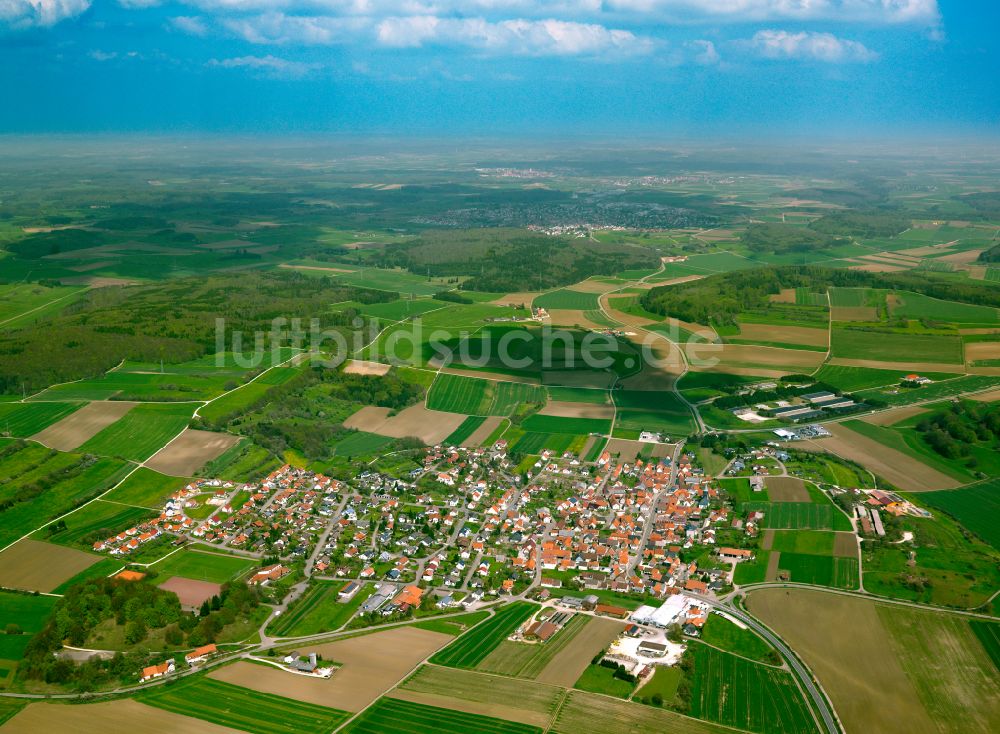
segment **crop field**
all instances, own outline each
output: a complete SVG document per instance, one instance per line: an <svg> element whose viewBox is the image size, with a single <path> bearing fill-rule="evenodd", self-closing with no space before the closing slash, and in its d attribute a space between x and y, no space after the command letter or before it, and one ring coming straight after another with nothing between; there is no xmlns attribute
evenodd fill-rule
<svg viewBox="0 0 1000 734"><path fill-rule="evenodd" d="M748 512L760 510L765 513L763 527L771 529L834 530L851 530L850 520L829 503L778 502L774 503L748 502L741 506L741 511Z"/></svg>
<svg viewBox="0 0 1000 734"><path fill-rule="evenodd" d="M765 640L749 629L744 629L720 614L714 613L710 614L702 630L701 639L706 643L720 649L731 652L749 659L764 662L777 653Z"/></svg>
<svg viewBox="0 0 1000 734"><path fill-rule="evenodd" d="M32 471L20 457L25 451L49 453L37 446L31 446L0 458L0 498L9 499L16 497L20 500L0 512L0 547L28 533L108 489L128 473L132 466L115 459L103 458L90 462L78 454L57 454L40 464L36 454ZM19 493L26 483L43 480L49 484L41 494L34 494L26 488L23 495Z"/></svg>
<svg viewBox="0 0 1000 734"><path fill-rule="evenodd" d="M144 467L140 467L119 485L102 498L106 501L157 509L162 507L165 500L172 494L186 485L190 480L183 477L168 476Z"/></svg>
<svg viewBox="0 0 1000 734"><path fill-rule="evenodd" d="M954 486L958 482L971 480L972 476L956 463L950 462L925 444L918 432L906 426L909 421L905 418L895 424L888 426L880 425L872 421L852 420L845 421L842 427L873 441L906 457L912 462L927 466L926 471L952 477L957 481L944 486Z"/></svg>
<svg viewBox="0 0 1000 734"><path fill-rule="evenodd" d="M610 732L648 733L665 732L672 734L732 734L732 729L678 714L664 709L616 700L610 698L577 691L570 691L560 710L555 723L550 731L556 734L606 734Z"/></svg>
<svg viewBox="0 0 1000 734"><path fill-rule="evenodd" d="M353 614L374 590L370 584L366 584L354 594L351 599L343 603L338 600L338 593L346 582L332 582L321 581L313 583L305 594L297 601L292 609L282 614L269 628L269 633L278 636L302 636L337 629L344 625Z"/></svg>
<svg viewBox="0 0 1000 734"><path fill-rule="evenodd" d="M187 427L191 419L194 406L189 404L139 404L123 417L94 436L79 447L79 451L123 458L136 461L143 461L149 458Z"/></svg>
<svg viewBox="0 0 1000 734"><path fill-rule="evenodd" d="M564 693L561 688L528 681L425 665L400 685L391 695L396 698L471 713L498 717L547 729Z"/></svg>
<svg viewBox="0 0 1000 734"><path fill-rule="evenodd" d="M494 616L476 626L433 656L430 662L451 667L473 669L485 659L487 655L536 611L539 607L531 602L518 601L505 606L498 610Z"/></svg>
<svg viewBox="0 0 1000 734"><path fill-rule="evenodd" d="M347 712L256 691L209 678L200 677L173 682L139 694L137 700L154 707L256 734L326 734L349 717Z"/></svg>
<svg viewBox="0 0 1000 734"><path fill-rule="evenodd" d="M102 734L125 731L145 734L155 732L182 732L186 734L232 734L233 730L205 721L145 705L131 698L80 705L70 705L51 703L34 703L29 705L3 725L4 734L37 734L41 732L71 731L75 734Z"/></svg>
<svg viewBox="0 0 1000 734"><path fill-rule="evenodd" d="M541 734L541 728L492 717L461 712L392 698L382 698L366 710L343 730L347 734L382 734L386 732L403 732L413 734Z"/></svg>
<svg viewBox="0 0 1000 734"><path fill-rule="evenodd" d="M42 629L56 602L55 597L0 591L0 629L6 630L13 624L22 631L17 634L0 634L0 659L17 661L22 658L24 649L34 634Z"/></svg>
<svg viewBox="0 0 1000 734"><path fill-rule="evenodd" d="M342 422L345 427L393 438L415 437L430 445L435 445L441 442L460 426L466 417L460 414L431 410L418 403L410 406L393 415L391 409L372 406L365 406Z"/></svg>
<svg viewBox="0 0 1000 734"><path fill-rule="evenodd" d="M566 640L535 660L525 668L525 673L539 671L534 679L539 683L548 683L567 687L571 687L597 654L608 647L611 643L622 631L623 627L622 623L612 619L589 617L584 625L575 632L572 639ZM562 631L546 645L556 641Z"/></svg>
<svg viewBox="0 0 1000 734"><path fill-rule="evenodd" d="M474 433L478 430L486 420L486 416L470 416L462 422L462 424L445 439L445 443L455 446L461 445Z"/></svg>
<svg viewBox="0 0 1000 734"><path fill-rule="evenodd" d="M146 462L146 466L163 474L180 477L194 476L208 463L216 459L241 441L241 437L225 433L185 428L183 432Z"/></svg>
<svg viewBox="0 0 1000 734"><path fill-rule="evenodd" d="M506 416L515 412L521 405L529 403L544 403L546 394L545 389L539 386L525 383L500 381L494 383L494 393L492 402L488 410L490 415L501 416Z"/></svg>
<svg viewBox="0 0 1000 734"><path fill-rule="evenodd" d="M417 316L435 309L447 306L447 303L430 299L402 299L394 301L360 305L359 310L362 314L387 321L399 321L412 316Z"/></svg>
<svg viewBox="0 0 1000 734"><path fill-rule="evenodd" d="M73 549L29 539L23 539L0 552L0 587L32 591L49 592L88 568L100 560L99 556Z"/></svg>
<svg viewBox="0 0 1000 734"><path fill-rule="evenodd" d="M816 374L815 377L818 381L829 384L845 392L851 392L885 386L895 386L899 384L901 378L906 374L906 370L887 370L824 364Z"/></svg>
<svg viewBox="0 0 1000 734"><path fill-rule="evenodd" d="M545 643L534 644L503 641L476 668L480 670L496 674L523 677L534 679L543 671L552 659L572 642L587 624L588 617L576 614L555 636Z"/></svg>
<svg viewBox="0 0 1000 734"><path fill-rule="evenodd" d="M39 432L79 409L82 404L65 402L41 402L15 403L0 403L0 429L5 435L23 438L31 436Z"/></svg>
<svg viewBox="0 0 1000 734"><path fill-rule="evenodd" d="M335 277L339 281L365 288L397 292L404 295L423 296L433 295L448 287L444 282L431 282L426 277L416 275L400 270L389 270L370 268L364 268L359 270L341 274L333 273L323 273Z"/></svg>
<svg viewBox="0 0 1000 734"><path fill-rule="evenodd" d="M895 333L842 328L834 328L831 337L831 352L834 357L840 358L903 363L918 363L963 364L964 360L961 338L957 336Z"/></svg>
<svg viewBox="0 0 1000 734"><path fill-rule="evenodd" d="M816 728L812 715L790 672L752 662L707 646L696 644L689 649L694 658L694 670L691 683L691 715L700 718L748 731L781 734L788 732L813 732Z"/></svg>
<svg viewBox="0 0 1000 734"><path fill-rule="evenodd" d="M539 296L535 298L532 305L537 308L543 308L547 310L599 310L599 294L577 291L569 289L560 289Z"/></svg>
<svg viewBox="0 0 1000 734"><path fill-rule="evenodd" d="M606 433L611 429L610 420L598 418L572 418L537 414L529 417L522 422L521 426L527 431L546 433L553 433L579 435L593 433Z"/></svg>
<svg viewBox="0 0 1000 734"><path fill-rule="evenodd" d="M774 530L770 550L786 553L802 553L820 555L833 555L835 536L834 532L808 530L804 531L794 530Z"/></svg>
<svg viewBox="0 0 1000 734"><path fill-rule="evenodd" d="M609 394L606 390L555 386L549 386L547 390L549 400L559 402L591 403L601 405L606 405L610 403Z"/></svg>
<svg viewBox="0 0 1000 734"><path fill-rule="evenodd" d="M920 499L932 507L947 513L954 518L962 525L1000 551L1000 526L995 519L1000 516L1000 479L992 479L957 489L922 493Z"/></svg>
<svg viewBox="0 0 1000 734"><path fill-rule="evenodd" d="M393 442L394 438L364 431L354 431L344 438L336 442L334 446L337 455L348 457L366 456L377 452L384 447Z"/></svg>
<svg viewBox="0 0 1000 734"><path fill-rule="evenodd" d="M966 620L956 616L914 609L878 605L876 609L884 627L888 630L890 644L917 693L920 702L942 732L991 732L1000 718L1000 679L988 654Z"/></svg>
<svg viewBox="0 0 1000 734"><path fill-rule="evenodd" d="M982 645L984 649L999 673L1000 671L1000 623L991 622L987 622L980 620L969 620L969 625L973 633Z"/></svg>
<svg viewBox="0 0 1000 734"><path fill-rule="evenodd" d="M52 287L34 283L0 284L0 325L10 329L15 325L19 316L35 316L48 304L57 301L64 306L73 301L66 297L76 293L82 293L84 289L77 287Z"/></svg>
<svg viewBox="0 0 1000 734"><path fill-rule="evenodd" d="M87 404L32 436L32 438L46 446L63 451L72 451L89 439L127 414L137 404L132 402L102 401Z"/></svg>
<svg viewBox="0 0 1000 734"><path fill-rule="evenodd" d="M589 663L583 670L574 684L574 688L581 690L617 698L626 699L631 696L637 684L614 676L616 670L597 664Z"/></svg>
<svg viewBox="0 0 1000 734"><path fill-rule="evenodd" d="M224 385L233 378L226 374L177 374L153 372L132 372L113 370L98 378L62 384L50 388L39 394L36 398L47 400L125 400L163 402L199 400L207 400L224 392Z"/></svg>
<svg viewBox="0 0 1000 734"><path fill-rule="evenodd" d="M834 557L800 553L789 553L781 552L778 562L780 571L787 571L792 582L848 589L858 589L858 561L854 558Z"/></svg>
<svg viewBox="0 0 1000 734"><path fill-rule="evenodd" d="M891 315L896 318L917 319L929 319L937 321L966 324L1000 324L1000 310L990 307L941 300L911 292L896 293L898 301L891 309Z"/></svg>
<svg viewBox="0 0 1000 734"><path fill-rule="evenodd" d="M96 500L82 507L64 518L66 527L53 533L47 527L34 535L39 540L45 540L62 545L78 547L82 549L90 550L94 541L108 537L158 515L161 510L142 507L135 507L102 500Z"/></svg>
<svg viewBox="0 0 1000 734"><path fill-rule="evenodd" d="M509 415L523 403L545 402L545 390L537 385L516 382L494 381L445 373L439 373L428 394L427 405L430 409L448 412L482 416L493 415L500 416Z"/></svg>
<svg viewBox="0 0 1000 734"><path fill-rule="evenodd" d="M857 393L853 396L863 401L867 397L871 396L883 401L892 406L939 399L943 399L969 392L986 390L1000 383L1000 377L976 375L969 375L961 377L954 377L915 389L901 390L895 393L882 390L867 390Z"/></svg>
<svg viewBox="0 0 1000 734"><path fill-rule="evenodd" d="M161 580L165 580L169 577L176 576L222 584L230 581L242 575L258 564L254 560L238 557L205 552L189 549L185 549L154 564L152 568L157 571Z"/></svg>

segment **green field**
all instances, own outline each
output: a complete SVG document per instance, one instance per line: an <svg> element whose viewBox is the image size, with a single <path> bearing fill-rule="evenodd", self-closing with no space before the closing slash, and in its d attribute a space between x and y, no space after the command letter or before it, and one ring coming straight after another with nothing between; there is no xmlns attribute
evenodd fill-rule
<svg viewBox="0 0 1000 734"><path fill-rule="evenodd" d="M969 620L969 625L976 637L980 642L999 673L1000 673L1000 623L991 622L987 622L980 620Z"/></svg>
<svg viewBox="0 0 1000 734"><path fill-rule="evenodd" d="M1000 311L995 308L941 300L910 292L897 292L897 297L901 302L891 308L891 316L896 318L915 319L925 319L963 324L983 324L990 325L1000 323Z"/></svg>
<svg viewBox="0 0 1000 734"><path fill-rule="evenodd" d="M150 566L159 574L158 579L161 582L175 576L222 584L237 578L258 565L256 561L236 556L229 556L189 549L184 549Z"/></svg>
<svg viewBox="0 0 1000 734"><path fill-rule="evenodd" d="M673 701L682 677L682 671L677 666L664 666L660 665L655 667L653 675L636 693L633 700L638 699L648 700L658 695L665 704L669 704Z"/></svg>
<svg viewBox="0 0 1000 734"><path fill-rule="evenodd" d="M388 732L398 732L412 734L541 734L541 728L477 714L473 714L383 697L367 709L344 729L345 734L384 734Z"/></svg>
<svg viewBox="0 0 1000 734"><path fill-rule="evenodd" d="M55 452L36 445L27 445L19 449L16 443L0 450L0 501L12 501L11 505L0 511L0 547L44 525L47 521L66 513L111 487L129 472L132 466L116 459L102 458L92 461L80 455ZM45 487L41 492L35 491L39 487Z"/></svg>
<svg viewBox="0 0 1000 734"><path fill-rule="evenodd" d="M31 436L74 412L81 407L83 403L51 402L30 402L26 403L0 403L0 431L2 435L22 438Z"/></svg>
<svg viewBox="0 0 1000 734"><path fill-rule="evenodd" d="M90 550L95 540L102 540L159 515L159 510L131 506L97 500L82 507L64 518L66 528L52 534L47 528L36 533L37 539Z"/></svg>
<svg viewBox="0 0 1000 734"><path fill-rule="evenodd" d="M574 685L576 689L624 699L630 697L636 685L631 682L614 677L615 670L598 664L590 664L584 670Z"/></svg>
<svg viewBox="0 0 1000 734"><path fill-rule="evenodd" d="M607 734L611 732L627 732L631 734L732 734L733 730L656 707L642 705L577 691L570 691L560 709L555 723L551 729L552 734Z"/></svg>
<svg viewBox="0 0 1000 734"><path fill-rule="evenodd" d="M1000 551L1000 524L997 520L1000 515L1000 479L992 479L957 489L924 493L920 494L920 500L937 509L949 514L961 524Z"/></svg>
<svg viewBox="0 0 1000 734"><path fill-rule="evenodd" d="M431 409L476 416L496 415L501 416L509 415L526 403L545 403L545 389L539 386L525 383L488 380L439 372L427 396L427 407Z"/></svg>
<svg viewBox="0 0 1000 734"><path fill-rule="evenodd" d="M125 566L125 562L119 559L109 558L103 558L94 564L76 575L68 579L53 590L54 594L64 594L69 587L84 580L107 577L121 570Z"/></svg>
<svg viewBox="0 0 1000 734"><path fill-rule="evenodd" d="M671 437L685 437L694 431L695 425L690 411L674 393L666 391L639 391L617 390L612 393L617 409L615 427L615 436L624 431L631 432L652 431L666 434Z"/></svg>
<svg viewBox="0 0 1000 734"><path fill-rule="evenodd" d="M429 311L447 306L448 304L442 301L436 301L432 299L401 299L394 301L360 305L358 310L363 314L387 321L398 321L423 314Z"/></svg>
<svg viewBox="0 0 1000 734"><path fill-rule="evenodd" d="M595 418L575 418L541 415L535 414L524 420L521 424L522 428L531 432L567 434L577 435L595 433L603 434L610 430L610 420Z"/></svg>
<svg viewBox="0 0 1000 734"><path fill-rule="evenodd" d="M169 711L256 734L328 734L351 715L339 710L249 689L204 677L197 677L172 682L140 693L136 698L143 703Z"/></svg>
<svg viewBox="0 0 1000 734"><path fill-rule="evenodd" d="M887 447L898 451L920 463L928 466L944 474L966 482L971 481L973 477L960 463L947 460L924 442L919 432L907 426L906 422L891 426L880 426L861 420L846 420L842 425Z"/></svg>
<svg viewBox="0 0 1000 734"><path fill-rule="evenodd" d="M189 403L174 404L141 404L134 407L124 416L99 432L79 447L78 451L122 458L135 461L144 461L153 455L189 425L195 405Z"/></svg>
<svg viewBox="0 0 1000 734"><path fill-rule="evenodd" d="M156 509L160 509L169 496L189 483L191 479L168 476L144 467L140 467L117 487L102 498L107 501Z"/></svg>
<svg viewBox="0 0 1000 734"><path fill-rule="evenodd" d="M563 688L531 681L501 677L428 665L423 665L400 685L401 689L479 703L492 704L502 702L516 710L551 715L556 711L564 693Z"/></svg>
<svg viewBox="0 0 1000 734"><path fill-rule="evenodd" d="M577 402L597 404L606 404L610 403L608 391L600 389L579 388L569 387L551 386L547 388L549 400L567 402Z"/></svg>
<svg viewBox="0 0 1000 734"><path fill-rule="evenodd" d="M448 445L457 446L470 437L483 423L486 419L485 416L469 416L443 442Z"/></svg>
<svg viewBox="0 0 1000 734"><path fill-rule="evenodd" d="M809 530L775 530L771 550L786 553L802 553L820 555L833 555L835 537L833 532Z"/></svg>
<svg viewBox="0 0 1000 734"><path fill-rule="evenodd" d="M857 392L853 397L862 400L872 397L886 403L890 406L896 406L938 399L944 399L966 393L981 391L1000 385L1000 377L978 375L958 376L914 389L905 389L892 392L876 389Z"/></svg>
<svg viewBox="0 0 1000 734"><path fill-rule="evenodd" d="M748 562L744 561L737 564L734 574L734 584L739 585L762 583L766 580L768 565L771 551L765 550L756 550L754 561Z"/></svg>
<svg viewBox="0 0 1000 734"><path fill-rule="evenodd" d="M432 663L451 667L473 669L498 645L537 610L538 606L530 602L518 601L502 607L489 619L479 624L437 653L430 659Z"/></svg>
<svg viewBox="0 0 1000 734"><path fill-rule="evenodd" d="M851 531L850 520L830 503L812 503L790 502L767 503L754 501L745 503L739 507L742 512L763 511L765 515L763 522L763 527L771 529L836 530Z"/></svg>
<svg viewBox="0 0 1000 734"><path fill-rule="evenodd" d="M361 431L354 431L334 444L335 451L338 456L349 457L367 456L378 452L386 446L392 443L395 439L377 434Z"/></svg>
<svg viewBox="0 0 1000 734"><path fill-rule="evenodd" d="M813 717L791 674L787 671L755 663L704 645L695 644L689 649L694 659L694 670L691 682L691 716L753 732L784 734L791 732L813 732L815 728Z"/></svg>
<svg viewBox="0 0 1000 734"><path fill-rule="evenodd" d="M791 582L847 589L857 589L859 581L858 572L858 561L853 558L845 558L795 553L781 553L778 565L780 570L789 572Z"/></svg>
<svg viewBox="0 0 1000 734"><path fill-rule="evenodd" d="M743 657L763 662L771 661L776 655L774 649L762 638L750 630L740 627L729 619L713 612L709 617L702 630L701 639L708 644L726 651L732 652Z"/></svg>
<svg viewBox="0 0 1000 734"><path fill-rule="evenodd" d="M343 603L338 600L338 593L348 581L314 582L305 594L297 600L292 608L281 615L269 626L268 633L278 636L303 636L338 629L346 623L363 602L373 593L374 587L370 584L364 584L351 599Z"/></svg>
<svg viewBox="0 0 1000 734"><path fill-rule="evenodd" d="M951 364L962 364L964 360L962 342L960 336L917 334L908 334L834 327L831 336L831 354L838 358L862 359L891 362L913 362Z"/></svg>
<svg viewBox="0 0 1000 734"><path fill-rule="evenodd" d="M817 381L828 384L844 392L851 392L885 386L897 386L907 371L885 370L824 364L815 375Z"/></svg>
<svg viewBox="0 0 1000 734"><path fill-rule="evenodd" d="M234 378L228 373L205 374L183 373L178 374L141 371L133 372L114 370L99 378L88 379L57 385L46 390L36 397L46 400L129 400L163 402L174 402L210 399L224 392L224 386Z"/></svg>
<svg viewBox="0 0 1000 734"><path fill-rule="evenodd" d="M599 295L595 293L588 293L566 289L561 289L543 294L535 298L532 305L537 308L543 308L547 310L599 310Z"/></svg>
<svg viewBox="0 0 1000 734"><path fill-rule="evenodd" d="M495 674L529 678L536 678L556 654L569 645L587 624L589 617L582 615L576 615L552 638L543 644L532 644L504 641L476 668L482 671Z"/></svg>
<svg viewBox="0 0 1000 734"><path fill-rule="evenodd" d="M41 630L57 601L55 597L14 592L0 591L0 659L17 661L22 658L26 646L34 634ZM20 631L16 634L5 633L12 624Z"/></svg>

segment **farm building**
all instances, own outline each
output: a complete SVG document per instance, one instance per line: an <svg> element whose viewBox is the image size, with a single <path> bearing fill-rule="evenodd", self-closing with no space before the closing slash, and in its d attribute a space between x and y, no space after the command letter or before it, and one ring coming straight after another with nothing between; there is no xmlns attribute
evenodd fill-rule
<svg viewBox="0 0 1000 734"><path fill-rule="evenodd" d="M265 567L257 571L247 582L250 585L265 585L273 581L281 578L291 571L280 564L276 564L271 566Z"/></svg>
<svg viewBox="0 0 1000 734"><path fill-rule="evenodd" d="M140 682L145 682L149 680L161 677L173 673L175 669L175 663L172 658L160 664L143 668L142 673L140 678Z"/></svg>
<svg viewBox="0 0 1000 734"><path fill-rule="evenodd" d="M753 560L753 554L751 550L747 549L739 549L728 547L722 547L717 551L721 559L731 561Z"/></svg>
<svg viewBox="0 0 1000 734"><path fill-rule="evenodd" d="M217 647L214 643L199 647L185 655L185 660L190 664L201 662L217 652Z"/></svg>

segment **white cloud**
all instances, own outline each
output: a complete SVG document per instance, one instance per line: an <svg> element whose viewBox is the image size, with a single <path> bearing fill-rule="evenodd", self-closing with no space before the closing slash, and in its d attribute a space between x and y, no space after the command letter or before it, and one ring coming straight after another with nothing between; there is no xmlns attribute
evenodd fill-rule
<svg viewBox="0 0 1000 734"><path fill-rule="evenodd" d="M714 65L719 63L720 57L712 41L704 40L694 40L686 43L685 47L692 55L692 59L696 64L705 65Z"/></svg>
<svg viewBox="0 0 1000 734"><path fill-rule="evenodd" d="M223 25L232 32L254 44L288 44L295 43L311 45L331 45L357 39L357 34L370 28L370 21L359 18L343 18L323 16L291 16L278 12L228 19L223 21Z"/></svg>
<svg viewBox="0 0 1000 734"><path fill-rule="evenodd" d="M431 44L464 46L490 53L533 56L554 55L628 55L648 53L655 46L651 38L638 36L627 30L610 29L598 24L587 24L553 19L539 20L515 19L492 22L482 18L445 18L423 15L388 18L380 22L376 29L376 37L379 44L392 47L417 47Z"/></svg>
<svg viewBox="0 0 1000 734"><path fill-rule="evenodd" d="M782 30L763 30L757 32L747 44L760 56L771 59L804 59L831 63L870 62L878 59L878 54L857 41L839 38L829 33L809 32L790 32Z"/></svg>
<svg viewBox="0 0 1000 734"><path fill-rule="evenodd" d="M188 34L198 36L203 36L207 34L208 28L203 18L195 16L177 16L170 19L169 24L176 29Z"/></svg>
<svg viewBox="0 0 1000 734"><path fill-rule="evenodd" d="M102 62L112 60L118 57L117 52L105 52L99 49L90 52L89 55L92 59Z"/></svg>
<svg viewBox="0 0 1000 734"><path fill-rule="evenodd" d="M91 0L0 0L0 23L16 29L21 29L35 27L50 27L64 20L80 15L90 7Z"/></svg>
<svg viewBox="0 0 1000 734"><path fill-rule="evenodd" d="M236 68L247 68L260 72L264 75L275 78L300 78L322 67L320 64L299 62L268 55L265 56L247 56L223 59L213 59L207 62L207 66L231 69Z"/></svg>

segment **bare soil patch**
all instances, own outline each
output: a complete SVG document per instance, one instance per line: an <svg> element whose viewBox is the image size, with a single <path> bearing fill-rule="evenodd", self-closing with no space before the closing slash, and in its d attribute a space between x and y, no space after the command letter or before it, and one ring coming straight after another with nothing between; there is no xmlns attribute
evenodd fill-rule
<svg viewBox="0 0 1000 734"><path fill-rule="evenodd" d="M1000 389L996 389L969 396L968 399L980 402L994 402L1000 400Z"/></svg>
<svg viewBox="0 0 1000 734"><path fill-rule="evenodd" d="M976 261L983 250L981 249L974 249L953 253L936 259L937 260L954 264L969 264Z"/></svg>
<svg viewBox="0 0 1000 734"><path fill-rule="evenodd" d="M949 243L925 246L896 251L898 254L919 257L924 257L936 255L950 251Z"/></svg>
<svg viewBox="0 0 1000 734"><path fill-rule="evenodd" d="M147 467L168 475L186 477L195 475L204 465L239 443L241 437L228 434L186 428L180 435L146 462Z"/></svg>
<svg viewBox="0 0 1000 734"><path fill-rule="evenodd" d="M980 360L987 360L1000 359L1000 341L996 342L974 342L965 344L965 358L967 362L972 362Z"/></svg>
<svg viewBox="0 0 1000 734"><path fill-rule="evenodd" d="M828 346L828 330L824 328L814 328L791 326L780 326L761 324L740 324L740 338L764 342L778 342L790 344L799 344L807 346L819 346L824 348Z"/></svg>
<svg viewBox="0 0 1000 734"><path fill-rule="evenodd" d="M623 631L624 625L620 622L604 618L595 617L587 621L586 625L577 635L568 646L559 651L536 678L537 682L569 687L573 686L584 670L590 663L594 656L609 646L612 641Z"/></svg>
<svg viewBox="0 0 1000 734"><path fill-rule="evenodd" d="M610 405L603 405L588 403L549 401L539 413L543 415L577 418L612 418L615 413L614 407Z"/></svg>
<svg viewBox="0 0 1000 734"><path fill-rule="evenodd" d="M491 302L496 305L530 306L535 298L541 294L541 292L513 292L505 295Z"/></svg>
<svg viewBox="0 0 1000 734"><path fill-rule="evenodd" d="M50 592L61 584L99 561L101 557L71 548L24 538L0 553L0 586L9 588L43 592Z"/></svg>
<svg viewBox="0 0 1000 734"><path fill-rule="evenodd" d="M771 550L773 546L773 542L775 535L775 529L766 529L762 537L761 544L761 548L764 550Z"/></svg>
<svg viewBox="0 0 1000 734"><path fill-rule="evenodd" d="M122 401L96 401L88 404L61 420L34 435L32 439L37 441L48 447L63 451L70 451L81 445L102 430L121 418L138 403Z"/></svg>
<svg viewBox="0 0 1000 734"><path fill-rule="evenodd" d="M720 345L705 345L701 352L707 356L714 357L727 364L738 366L757 366L772 367L776 366L794 368L817 368L824 360L825 356L823 352L792 349L788 349L736 344L724 344ZM715 350L709 349L716 346Z"/></svg>
<svg viewBox="0 0 1000 734"><path fill-rule="evenodd" d="M206 600L210 599L221 591L220 584L174 576L170 578L158 586L162 589L174 592L178 597L182 605L191 608L198 608Z"/></svg>
<svg viewBox="0 0 1000 734"><path fill-rule="evenodd" d="M571 290L589 293L606 293L618 290L622 287L622 283L610 283L588 279L565 287Z"/></svg>
<svg viewBox="0 0 1000 734"><path fill-rule="evenodd" d="M701 275L689 275L662 281L649 281L635 287L642 287L647 286L651 287L675 285L692 281L699 280L705 277Z"/></svg>
<svg viewBox="0 0 1000 734"><path fill-rule="evenodd" d="M838 557L853 558L858 558L858 545L857 536L852 532L836 532L834 535L834 542L833 555Z"/></svg>
<svg viewBox="0 0 1000 734"><path fill-rule="evenodd" d="M873 602L853 597L802 589L763 589L749 593L747 604L750 610L783 637L811 668L828 694L847 731L922 734L936 734L938 730L920 703L917 693L892 649L889 633L882 624Z"/></svg>
<svg viewBox="0 0 1000 734"><path fill-rule="evenodd" d="M893 268L899 268L906 269L914 267L918 264L916 261L905 260L892 258L880 255L866 255L861 258L871 265L884 266L889 266ZM852 269L865 269L865 265L861 267Z"/></svg>
<svg viewBox="0 0 1000 734"><path fill-rule="evenodd" d="M810 502L810 497L803 480L796 477L784 476L766 477L765 485L772 502Z"/></svg>
<svg viewBox="0 0 1000 734"><path fill-rule="evenodd" d="M441 373L486 379L504 382L518 382L528 384L540 384L541 380L537 378L525 376L516 376L503 373L478 370L463 369L459 367L450 366L439 368Z"/></svg>
<svg viewBox="0 0 1000 734"><path fill-rule="evenodd" d="M920 461L838 424L829 424L828 428L833 435L819 440L808 440L798 444L805 450L822 450L857 462L874 473L881 476L902 490L918 492L958 487L960 482L931 468Z"/></svg>
<svg viewBox="0 0 1000 734"><path fill-rule="evenodd" d="M877 310L875 307L859 306L852 307L844 306L833 306L831 309L831 316L833 321L860 321L864 322L869 321L873 321L877 319Z"/></svg>
<svg viewBox="0 0 1000 734"><path fill-rule="evenodd" d="M62 278L59 281L64 285L83 285L94 288L135 285L138 281L127 279L112 277L103 277L95 276L91 277L79 276L80 277Z"/></svg>
<svg viewBox="0 0 1000 734"><path fill-rule="evenodd" d="M429 445L435 445L441 442L456 429L466 419L466 415L431 410L419 404L407 408L395 415L390 415L391 409L371 406L366 406L343 422L346 427L353 428L395 438L415 437Z"/></svg>
<svg viewBox="0 0 1000 734"><path fill-rule="evenodd" d="M919 406L904 406L866 416L861 419L867 423L883 426L890 426L914 416L929 412L927 409Z"/></svg>
<svg viewBox="0 0 1000 734"><path fill-rule="evenodd" d="M797 299L797 288L786 288L780 290L779 294L771 294L769 297L770 302L775 303L795 304Z"/></svg>
<svg viewBox="0 0 1000 734"><path fill-rule="evenodd" d="M968 266L968 278L976 280L985 280L986 275L988 268L987 266Z"/></svg>
<svg viewBox="0 0 1000 734"><path fill-rule="evenodd" d="M908 268L880 263L869 262L868 264L851 266L850 269L859 271L879 273L884 272L898 272L906 270Z"/></svg>
<svg viewBox="0 0 1000 734"><path fill-rule="evenodd" d="M304 646L298 650L301 655L316 651L325 660L341 664L329 680L296 675L250 663L240 662L211 673L210 677L256 690L353 712L360 711L403 678L436 650L453 640L452 636L410 627L402 627L316 646Z"/></svg>
<svg viewBox="0 0 1000 734"><path fill-rule="evenodd" d="M778 579L780 558L780 552L775 552L773 550L768 558L768 567L767 565L765 580L769 582L777 581ZM770 541L773 543L773 534Z"/></svg>
<svg viewBox="0 0 1000 734"><path fill-rule="evenodd" d="M390 365L377 362L358 360L348 360L344 368L344 373L349 374L369 375L380 376L387 374L391 368Z"/></svg>
<svg viewBox="0 0 1000 734"><path fill-rule="evenodd" d="M612 438L608 442L605 448L612 455L619 454L622 462L633 462L639 453L646 444L635 440L631 440L616 438Z"/></svg>
<svg viewBox="0 0 1000 734"><path fill-rule="evenodd" d="M76 734L108 734L112 732L128 732L132 734L234 734L238 730L142 704L132 699L123 699L92 704L72 705L49 703L32 703L3 725L4 734L40 734L48 732L72 732Z"/></svg>
<svg viewBox="0 0 1000 734"><path fill-rule="evenodd" d="M595 329L607 328L587 318L582 310L560 309L548 310L550 322L553 326L578 326L582 328Z"/></svg>
<svg viewBox="0 0 1000 734"><path fill-rule="evenodd" d="M498 416L490 416L464 441L460 445L471 448L478 447L488 438L504 419Z"/></svg>

